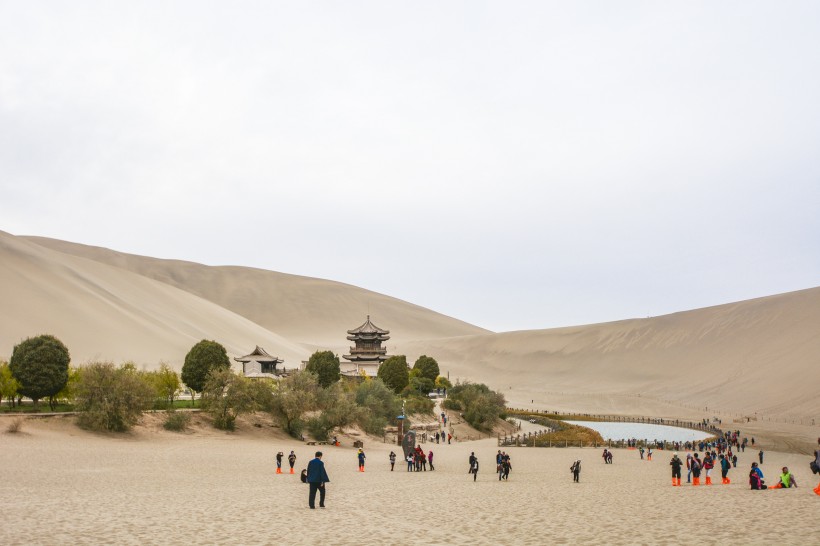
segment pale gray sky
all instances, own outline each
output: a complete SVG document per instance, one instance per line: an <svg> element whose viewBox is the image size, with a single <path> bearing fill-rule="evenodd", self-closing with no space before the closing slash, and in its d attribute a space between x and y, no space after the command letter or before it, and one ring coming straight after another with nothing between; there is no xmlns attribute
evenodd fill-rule
<svg viewBox="0 0 820 546"><path fill-rule="evenodd" d="M820 3L816 2L299 2L45 2L0 0L0 231L51 237L157 257L256 267L342 281L410 301L494 330L533 329L662 314L820 285Z"/></svg>

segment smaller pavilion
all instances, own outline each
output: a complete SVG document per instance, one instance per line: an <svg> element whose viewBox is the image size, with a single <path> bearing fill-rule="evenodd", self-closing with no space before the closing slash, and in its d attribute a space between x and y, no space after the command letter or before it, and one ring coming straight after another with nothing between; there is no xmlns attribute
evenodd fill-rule
<svg viewBox="0 0 820 546"><path fill-rule="evenodd" d="M278 370L276 365L284 363L283 360L269 354L261 347L257 346L250 354L240 357L233 358L236 361L242 363L243 367L243 376L250 378L272 378L276 379L285 374L284 368Z"/></svg>
<svg viewBox="0 0 820 546"><path fill-rule="evenodd" d="M387 350L381 343L390 339L389 332L378 327L371 322L368 314L365 323L354 329L348 331L347 339L354 342L355 346L350 348L350 354L342 356L343 358L355 364L355 368L342 371L342 375L349 377L359 377L365 374L372 377L376 376L381 363L390 356L386 354Z"/></svg>

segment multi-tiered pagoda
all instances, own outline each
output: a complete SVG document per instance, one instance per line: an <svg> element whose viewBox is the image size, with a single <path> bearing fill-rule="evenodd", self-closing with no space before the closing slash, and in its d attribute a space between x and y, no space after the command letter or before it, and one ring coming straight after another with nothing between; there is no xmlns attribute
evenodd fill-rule
<svg viewBox="0 0 820 546"><path fill-rule="evenodd" d="M381 363L389 357L386 353L387 349L381 343L390 339L389 331L379 328L372 323L369 314L365 323L352 330L348 330L347 339L354 342L355 346L350 348L350 355L343 355L343 358L355 364L355 368L342 373L347 376L361 376L365 374L372 377L376 376Z"/></svg>

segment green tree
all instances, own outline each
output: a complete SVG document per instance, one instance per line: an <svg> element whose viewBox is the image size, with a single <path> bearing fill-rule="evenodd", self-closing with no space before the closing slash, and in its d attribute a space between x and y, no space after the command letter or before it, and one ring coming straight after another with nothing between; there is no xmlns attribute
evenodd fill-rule
<svg viewBox="0 0 820 546"><path fill-rule="evenodd" d="M378 379L367 379L358 385L355 392L356 403L362 410L358 416L358 422L365 431L372 434L381 434L387 424L392 422L402 411L402 402L391 389L385 385L383 381Z"/></svg>
<svg viewBox="0 0 820 546"><path fill-rule="evenodd" d="M445 407L454 407L456 402L463 408L463 417L470 425L479 430L490 430L497 419L504 416L506 409L506 402L503 394L493 391L486 385L466 382L455 385L449 391L449 404L445 404Z"/></svg>
<svg viewBox="0 0 820 546"><path fill-rule="evenodd" d="M413 368L415 370L419 370L420 375L428 379L433 383L439 375L440 371L438 363L434 358L422 355L415 362Z"/></svg>
<svg viewBox="0 0 820 546"><path fill-rule="evenodd" d="M148 373L148 376L158 396L167 402L168 407L173 407L175 397L181 386L180 378L176 371L171 368L168 364L163 362L160 366L160 369Z"/></svg>
<svg viewBox="0 0 820 546"><path fill-rule="evenodd" d="M55 401L66 403L71 403L75 396L76 387L79 381L81 371L79 367L69 366L68 375L68 379L65 386L53 397Z"/></svg>
<svg viewBox="0 0 820 546"><path fill-rule="evenodd" d="M377 375L384 383L388 387L396 393L400 393L409 383L409 372L405 355L398 355L396 356L391 356L380 365Z"/></svg>
<svg viewBox="0 0 820 546"><path fill-rule="evenodd" d="M78 423L81 427L92 430L121 432L126 431L136 424L143 411L151 406L155 393L153 387L145 380L143 376L126 364L118 368L111 363L103 362L96 362L84 366L81 370L75 393L75 409L79 412Z"/></svg>
<svg viewBox="0 0 820 546"><path fill-rule="evenodd" d="M36 406L41 398L52 397L58 393L65 385L68 380L68 370L70 359L69 351L61 341L50 335L42 335L33 338L29 338L14 347L9 365L13 376L19 383L18 393L31 398Z"/></svg>
<svg viewBox="0 0 820 546"><path fill-rule="evenodd" d="M192 390L192 404L195 397L193 392L201 392L204 388L208 375L212 370L220 368L225 369L230 368L230 362L225 349L222 345L215 341L202 340L192 347L186 356L182 369L181 379L185 385Z"/></svg>
<svg viewBox="0 0 820 546"><path fill-rule="evenodd" d="M271 404L271 412L274 418L280 422L286 432L292 436L299 438L303 425L302 418L306 412L316 409L319 387L317 377L312 373L305 371L297 371L279 381L273 393Z"/></svg>
<svg viewBox="0 0 820 546"><path fill-rule="evenodd" d="M257 390L253 385L254 381L239 375L229 369L221 368L215 368L209 374L202 392L202 407L212 415L215 428L226 430L234 430L237 417L242 414L253 412L260 408L260 402L256 396Z"/></svg>
<svg viewBox="0 0 820 546"><path fill-rule="evenodd" d="M307 364L305 370L317 376L319 385L323 388L327 388L332 384L339 381L340 377L340 359L330 351L317 351L311 355Z"/></svg>
<svg viewBox="0 0 820 546"><path fill-rule="evenodd" d="M10 407L14 407L14 403L20 384L13 376L8 363L4 361L0 361L0 404L3 398L7 398Z"/></svg>
<svg viewBox="0 0 820 546"><path fill-rule="evenodd" d="M449 389L453 386L451 382L446 377L442 376L438 376L435 381L435 387L442 389Z"/></svg>

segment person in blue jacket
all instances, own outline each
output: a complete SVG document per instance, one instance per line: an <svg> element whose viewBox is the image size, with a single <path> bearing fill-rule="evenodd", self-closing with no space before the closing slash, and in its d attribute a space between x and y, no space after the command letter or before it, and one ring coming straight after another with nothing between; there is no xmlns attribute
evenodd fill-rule
<svg viewBox="0 0 820 546"><path fill-rule="evenodd" d="M318 491L320 495L319 504L320 508L324 508L326 489L325 484L330 481L325 469L324 464L321 459L323 454L320 450L315 453L315 458L308 463L307 472L307 481L310 487L309 496L309 505L310 509L315 509L315 502L316 492Z"/></svg>

